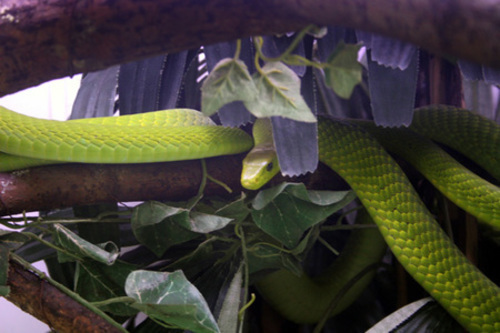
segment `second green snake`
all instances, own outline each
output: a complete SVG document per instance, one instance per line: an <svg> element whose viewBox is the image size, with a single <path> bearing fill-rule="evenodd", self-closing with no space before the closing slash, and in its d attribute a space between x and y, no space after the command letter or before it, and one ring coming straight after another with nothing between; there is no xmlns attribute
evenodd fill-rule
<svg viewBox="0 0 500 333"><path fill-rule="evenodd" d="M422 203L406 177L378 141L384 141L388 136L363 125L326 119L319 122L319 144L320 160L329 166L344 178L357 194L394 254L409 273L455 318L467 329L474 332L500 332L500 289L471 264L447 237ZM200 125L178 129L174 126L168 130L134 127L127 130L97 124L86 124L78 121L58 122L34 119L0 108L0 151L7 154L0 157L0 171L12 170L37 164L37 159L45 160L39 164L62 162L119 163L135 163L195 159L247 151L252 145L252 139L241 131L212 126ZM462 184L446 195L452 200L480 202L470 211L482 220L499 226L498 197L497 188L480 180L473 180L468 188ZM477 143L487 147L477 162L484 158L487 164L499 159L498 147L500 138L498 126L485 122L491 126L496 143ZM429 179L440 186L441 182L456 183L451 174L442 173L440 168L426 171ZM420 111L457 117L457 113L468 118L465 112L445 108L431 107ZM478 188L486 187L489 192L485 205ZM475 123L474 115L464 125ZM18 160L13 154L26 157ZM424 144L421 149L428 151ZM423 164L422 169L430 169ZM160 113L153 113L161 118Z"/></svg>

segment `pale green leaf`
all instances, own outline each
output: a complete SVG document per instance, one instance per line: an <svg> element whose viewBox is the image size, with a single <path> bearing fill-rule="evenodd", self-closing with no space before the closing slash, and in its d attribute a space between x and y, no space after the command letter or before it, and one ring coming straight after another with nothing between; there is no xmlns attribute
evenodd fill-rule
<svg viewBox="0 0 500 333"><path fill-rule="evenodd" d="M242 294L244 291L242 287L243 277L243 266L241 265L231 281L230 285L228 289L222 305L220 313L217 322L219 326L222 333L232 333L237 332L238 324L238 317L240 306L240 301L242 298Z"/></svg>
<svg viewBox="0 0 500 333"><path fill-rule="evenodd" d="M356 44L344 44L342 41L337 47L328 60L328 66L325 70L325 76L326 84L333 89L336 94L341 97L347 99L351 97L354 87L362 81L362 66L357 60L357 54L362 45Z"/></svg>
<svg viewBox="0 0 500 333"><path fill-rule="evenodd" d="M236 101L246 101L255 99L258 92L246 66L243 61L229 58L225 58L220 61L205 80L201 89L202 93L201 104L203 113L209 116L218 111L223 105Z"/></svg>
<svg viewBox="0 0 500 333"><path fill-rule="evenodd" d="M207 333L220 332L215 320L205 300L199 291L189 282L181 271L176 271L171 273L163 272L156 272L140 270L131 273L128 277L125 284L125 290L127 295L136 301L131 306L143 312L153 318L166 324L200 333Z"/></svg>
<svg viewBox="0 0 500 333"><path fill-rule="evenodd" d="M262 68L262 72L257 72L253 75L253 79L258 90L258 98L244 102L248 110L258 118L275 116L279 116L305 122L315 122L316 118L301 95L300 86L300 79L295 72L280 62L272 62L267 64Z"/></svg>
<svg viewBox="0 0 500 333"><path fill-rule="evenodd" d="M194 232L201 233L209 233L223 228L233 220L232 218L228 218L221 216L193 211L188 215L189 216L178 223L185 228Z"/></svg>

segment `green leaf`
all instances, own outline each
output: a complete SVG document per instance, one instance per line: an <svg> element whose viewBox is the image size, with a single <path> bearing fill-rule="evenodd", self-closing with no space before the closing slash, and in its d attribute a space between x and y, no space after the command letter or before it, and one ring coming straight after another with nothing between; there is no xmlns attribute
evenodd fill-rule
<svg viewBox="0 0 500 333"><path fill-rule="evenodd" d="M30 240L30 238L22 233L23 232L15 232L4 230L0 230L0 244L7 247L12 250L16 250Z"/></svg>
<svg viewBox="0 0 500 333"><path fill-rule="evenodd" d="M188 215L188 217L179 221L179 225L180 225L191 231L199 233L209 233L223 228L233 220L232 218L228 218L221 216L193 211Z"/></svg>
<svg viewBox="0 0 500 333"><path fill-rule="evenodd" d="M340 42L334 52L330 56L328 60L328 67L325 68L325 76L326 84L333 89L336 94L342 98L347 99L351 97L354 87L362 81L362 66L357 60L358 52L362 45L358 44L347 44Z"/></svg>
<svg viewBox="0 0 500 333"><path fill-rule="evenodd" d="M201 234L209 233L223 228L234 219L216 215L193 211L185 208L170 206L159 202L151 201L140 205L134 208L131 221L134 234L140 242L154 252L157 256L161 256L168 248L174 245L183 243L197 237Z"/></svg>
<svg viewBox="0 0 500 333"><path fill-rule="evenodd" d="M202 106L202 112L208 116L218 111L223 105L236 101L249 101L255 99L258 93L257 89L247 68L243 61L229 58L226 58L219 61L202 85L202 98L201 102Z"/></svg>
<svg viewBox="0 0 500 333"><path fill-rule="evenodd" d="M113 264L119 255L119 250L115 244L110 242L106 243L101 247L91 243L80 237L60 224L54 224L55 233L54 234L56 243L74 255L81 258L90 258L96 261L109 265ZM74 258L60 255L59 257L63 262L68 259L74 260ZM106 247L111 247L110 251L105 250Z"/></svg>
<svg viewBox="0 0 500 333"><path fill-rule="evenodd" d="M270 62L263 67L261 72L256 72L253 76L253 80L258 90L258 97L252 100L244 101L246 108L254 115L259 118L275 116L279 116L305 122L315 122L316 119L301 94L300 87L300 79L295 72L280 62Z"/></svg>
<svg viewBox="0 0 500 333"><path fill-rule="evenodd" d="M240 306L240 301L242 298L242 294L244 291L242 287L243 277L243 265L241 265L237 272L232 279L223 302L219 316L217 322L219 326L222 333L230 333L237 332L238 324L238 317Z"/></svg>
<svg viewBox="0 0 500 333"><path fill-rule="evenodd" d="M243 192L240 198L222 207L216 211L216 215L224 216L232 219L238 222L245 220L250 213L250 210L246 202L246 196Z"/></svg>
<svg viewBox="0 0 500 333"><path fill-rule="evenodd" d="M8 296L10 289L8 285L7 285L9 265L9 258L10 250L8 246L4 246L3 244L0 244L0 296Z"/></svg>
<svg viewBox="0 0 500 333"><path fill-rule="evenodd" d="M135 207L132 214L131 220L131 224L133 232L138 241L149 249L159 257L169 248L174 245L183 243L199 236L199 234L186 229L178 224L176 219L184 219L188 218L188 210L181 208L168 206L162 203L154 201L149 201Z"/></svg>
<svg viewBox="0 0 500 333"><path fill-rule="evenodd" d="M106 265L93 261L85 261L78 264L75 276L75 291L85 299L91 302L96 302L118 297L125 296L124 287L127 276L135 269L135 266L120 262L116 262L111 266ZM127 305L122 303L113 303L100 308L104 311L113 313L114 315L125 316L130 316L136 314L137 310L131 308Z"/></svg>
<svg viewBox="0 0 500 333"><path fill-rule="evenodd" d="M217 261L217 256L214 255L214 244L218 240L214 237L206 240L198 245L198 247L194 250L185 255L166 267L169 271L175 270L182 269L185 274L189 276L197 276L205 270L212 265L213 261Z"/></svg>
<svg viewBox="0 0 500 333"><path fill-rule="evenodd" d="M299 184L285 183L273 188L262 191L256 196L252 203L253 210L252 217L257 226L287 247L292 248L296 247L300 240L305 230L321 222L330 215L344 207L355 198L355 194L351 191L342 191L338 192L326 191L307 191L303 184Z"/></svg>
<svg viewBox="0 0 500 333"><path fill-rule="evenodd" d="M170 273L165 273L139 270L131 273L126 280L125 287L126 294L137 302L131 304L131 306L143 312L151 317L168 325L173 325L177 327L199 333L212 332L220 332L213 316L205 300L201 294L185 277L181 270Z"/></svg>

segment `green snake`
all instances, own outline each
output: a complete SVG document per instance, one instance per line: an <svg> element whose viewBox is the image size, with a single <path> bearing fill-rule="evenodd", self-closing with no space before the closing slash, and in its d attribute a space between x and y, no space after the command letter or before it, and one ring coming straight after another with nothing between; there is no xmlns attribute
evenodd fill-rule
<svg viewBox="0 0 500 333"><path fill-rule="evenodd" d="M419 135L412 132L403 141L397 131L388 134L365 122L336 121L321 118L318 124L319 159L346 180L356 193L394 254L407 271L460 323L471 332L500 332L500 289L471 264L448 238L421 201L405 175L378 141L386 145L397 154L405 154L404 145L409 144L412 148L406 151L418 151L427 157L421 159L403 156L411 162L417 162L415 166L453 201L485 222L498 228L500 219L498 189L480 178L472 178L449 157L442 158L446 154L429 141L414 139ZM88 123L80 121L60 122L30 118L0 107L0 151L5 152L0 157L0 171L14 170L37 165L66 162L107 163L136 163L196 159L220 155L233 154L249 150L253 144L252 138L240 130L208 125L206 121L194 126L161 129L151 125L165 123L164 112L154 112L135 118L128 116L113 119L99 118ZM460 152L463 148L462 140L471 140L476 147L469 151L470 157L497 178L499 167L491 164L499 159L500 130L497 125L464 110L433 106L416 111L413 128L423 133L432 124L441 129L434 136L443 135L447 138L454 133L461 138L451 138L451 145ZM254 173L254 177L272 177L278 170L276 161L259 163L269 175ZM319 285L319 293L326 293L323 288L332 290L340 288L323 277L323 281L309 281L312 287ZM121 118L124 128L108 124ZM271 289L279 291L280 283L273 283ZM457 130L466 128L472 132L465 135ZM172 114L188 113L192 116L192 111L168 112ZM285 313L295 305L288 305L283 308ZM301 286L293 285L288 287L299 291ZM275 297L288 293L289 289L278 293ZM437 159L427 163L418 163L428 159ZM179 115L179 123L184 124L183 116ZM132 125L138 118L139 126Z"/></svg>

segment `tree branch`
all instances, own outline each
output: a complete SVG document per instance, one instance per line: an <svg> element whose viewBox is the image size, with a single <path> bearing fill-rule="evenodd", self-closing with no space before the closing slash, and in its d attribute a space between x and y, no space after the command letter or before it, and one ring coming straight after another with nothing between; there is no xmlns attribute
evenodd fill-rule
<svg viewBox="0 0 500 333"><path fill-rule="evenodd" d="M202 177L201 164L199 160L187 161L144 164L116 165L82 164L67 164L42 167L9 173L0 173L0 216L28 211L47 210L85 204L92 204L112 202L143 201L152 200L181 201L190 199L196 195L200 186ZM210 176L226 184L236 193L242 190L239 177L241 173L242 155L232 155L207 159L207 171ZM208 180L204 193L208 195L229 195L223 187Z"/></svg>
<svg viewBox="0 0 500 333"><path fill-rule="evenodd" d="M169 53L242 37L280 33L299 30L309 24L346 26L382 34L411 42L438 54L447 54L495 67L500 68L500 8L496 1L478 0L397 0L273 0L236 1L228 0L194 1L176 0L124 0L118 1L98 0L76 1L0 0L0 96L52 79L78 73L98 70L113 65L163 53Z"/></svg>
<svg viewBox="0 0 500 333"><path fill-rule="evenodd" d="M19 264L11 260L9 264L8 284L10 288L10 292L7 299L22 309L45 323L58 332L120 332L120 330L95 313L85 307L55 287L32 272L25 269Z"/></svg>

